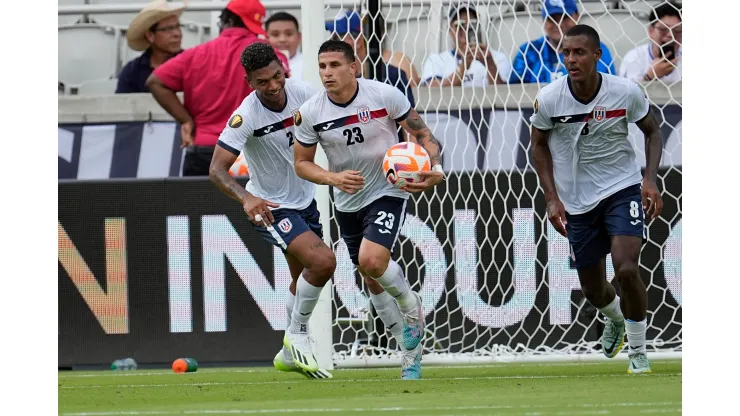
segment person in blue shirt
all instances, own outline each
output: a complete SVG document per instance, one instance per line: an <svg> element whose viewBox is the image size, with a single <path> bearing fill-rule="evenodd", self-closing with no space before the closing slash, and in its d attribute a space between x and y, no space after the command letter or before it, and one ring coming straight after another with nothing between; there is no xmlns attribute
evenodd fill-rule
<svg viewBox="0 0 740 416"><path fill-rule="evenodd" d="M509 83L548 83L562 76L567 74L563 61L562 53L558 52L564 33L577 24L579 17L579 11L576 0L544 0L542 14L544 25L545 36L525 43L520 46L513 63L513 67L509 79ZM605 44L601 42L602 57L597 65L597 71L616 75L616 70L611 53Z"/></svg>
<svg viewBox="0 0 740 416"><path fill-rule="evenodd" d="M366 37L362 33L362 19L357 11L343 11L338 14L335 20L325 22L325 29L332 33L332 39L344 41L355 49L355 53L360 63L360 72L356 76L364 76L369 72L367 67L373 63L367 58L368 54ZM382 49L382 74L377 74L376 79L396 87L407 96L413 109L415 103L412 88L418 85L420 77L416 69L410 61L403 53Z"/></svg>

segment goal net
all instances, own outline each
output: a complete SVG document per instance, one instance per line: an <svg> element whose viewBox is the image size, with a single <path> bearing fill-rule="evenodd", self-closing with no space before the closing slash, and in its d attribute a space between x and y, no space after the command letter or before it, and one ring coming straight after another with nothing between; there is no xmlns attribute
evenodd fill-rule
<svg viewBox="0 0 740 416"><path fill-rule="evenodd" d="M413 197L394 254L415 291L421 292L426 322L424 363L470 363L522 360L571 360L600 359L599 341L604 319L585 301L569 257L569 244L547 222L543 197L530 157L529 122L536 93L547 81L478 86L477 75L465 74L463 87L422 85L431 74L441 79L447 67L439 62L453 61L456 43L449 29L449 13L458 1L382 1L378 10L368 1L325 1L325 19L343 18L351 24L347 11L357 10L362 16L362 43L372 28L380 29L381 65L372 59L378 54L359 52L365 73L382 68L380 75L393 78L391 65L404 68L416 107L442 144L443 166L449 177L433 191ZM642 250L640 272L649 289L648 352L654 357L680 356L682 343L681 273L681 85L657 80L642 84L660 122L665 141L659 181L665 205L663 215L649 224L648 239ZM400 360L398 346L373 310L368 293L338 233L335 212L331 211L331 240L338 257L332 299L333 362L336 367L396 365ZM499 75L507 79L520 45L545 35L540 1L473 0L477 15L466 20L466 38L495 51ZM579 21L597 29L618 71L630 49L648 53L649 12L661 1L578 1ZM644 138L637 127L630 124L630 135L644 164ZM607 259L609 280L614 276L611 260ZM548 79L561 76L557 68ZM372 52L369 43L363 43L364 50ZM535 71L550 71L546 65Z"/></svg>

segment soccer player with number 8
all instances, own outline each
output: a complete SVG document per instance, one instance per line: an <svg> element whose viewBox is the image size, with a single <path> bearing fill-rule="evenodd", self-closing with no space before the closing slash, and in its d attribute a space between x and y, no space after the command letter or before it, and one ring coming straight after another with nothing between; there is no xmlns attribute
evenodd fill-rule
<svg viewBox="0 0 740 416"><path fill-rule="evenodd" d="M541 89L536 99L532 118L532 151L535 167L546 198L548 217L555 229L569 240L571 247L571 259L577 271L584 296L607 317L601 342L603 354L612 359L623 348L625 331L629 342L629 360L628 373L650 373L651 369L646 353L647 291L639 273L640 246L646 239L646 221L658 217L662 209L662 201L656 182L663 142L660 129L650 109L649 102L639 86L630 80L597 72L597 64L602 54L598 32L586 25L576 25L567 32L563 44L563 54L568 74ZM636 123L645 136L646 170L641 174L634 147L628 138L628 123ZM621 299L606 278L606 256L611 253L617 281L621 289Z"/></svg>

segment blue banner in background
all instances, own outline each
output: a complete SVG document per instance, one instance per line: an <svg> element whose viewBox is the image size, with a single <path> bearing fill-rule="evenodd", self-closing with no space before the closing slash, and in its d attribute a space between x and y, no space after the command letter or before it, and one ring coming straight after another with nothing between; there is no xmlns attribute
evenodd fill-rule
<svg viewBox="0 0 740 416"><path fill-rule="evenodd" d="M59 124L58 129L59 142L58 161L58 179L155 178L181 176L181 168L184 151L180 147L181 139L179 125L174 122L126 122L105 124ZM532 109L511 110L478 108L465 110L446 110L438 112L425 112L420 114L443 146L443 166L447 172L515 170L527 170L530 136L528 120L532 113ZM652 107L659 120L665 141L661 166L681 166L681 134L682 108L678 105L667 105L662 108ZM638 159L644 162L644 143L641 133L635 124L630 124L630 136L638 150Z"/></svg>

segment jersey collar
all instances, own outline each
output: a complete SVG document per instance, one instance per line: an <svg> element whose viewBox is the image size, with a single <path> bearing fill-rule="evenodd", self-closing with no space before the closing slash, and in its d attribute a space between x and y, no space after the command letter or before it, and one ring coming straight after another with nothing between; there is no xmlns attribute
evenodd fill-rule
<svg viewBox="0 0 740 416"><path fill-rule="evenodd" d="M603 81L603 77L601 73L598 73L599 77L598 85L594 94L589 99L584 101L577 97L574 92L572 88L571 79L569 75L567 78L567 82L568 88L573 98L580 103L584 105L587 105L593 101L597 97L600 92Z"/></svg>
<svg viewBox="0 0 740 416"><path fill-rule="evenodd" d="M333 104L339 107L345 108L351 104L355 99L358 95L360 87L360 83L356 82L357 85L355 93L349 101L345 103L339 103L335 102L328 97L328 93L327 96L328 100Z"/></svg>

